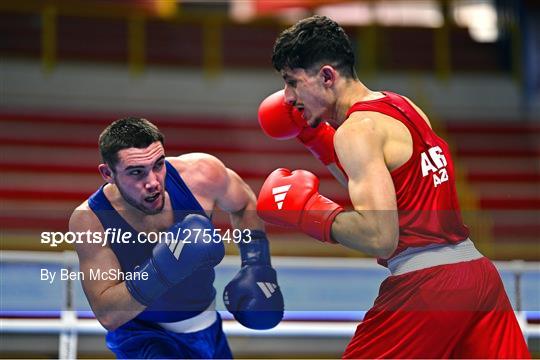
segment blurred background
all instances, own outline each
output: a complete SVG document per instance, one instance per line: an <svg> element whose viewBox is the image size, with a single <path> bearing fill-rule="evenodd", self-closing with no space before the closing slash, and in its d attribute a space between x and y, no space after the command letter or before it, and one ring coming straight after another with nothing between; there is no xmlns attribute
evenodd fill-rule
<svg viewBox="0 0 540 360"><path fill-rule="evenodd" d="M323 194L347 206L347 193L303 147L293 140L280 142L266 138L257 124L257 106L264 97L284 86L269 62L273 44L278 33L299 19L315 14L328 15L345 27L356 49L358 77L372 90L388 90L404 94L425 110L439 133L450 143L458 172L458 190L463 211L477 248L509 271L507 286L516 307L524 301L531 313L540 311L540 265L540 66L540 4L532 0L421 0L416 1L262 0L197 1L171 0L20 0L0 2L0 229L2 256L2 353L9 357L55 356L57 335L43 336L43 347L21 347L37 324L31 323L27 332L10 327L8 320L34 316L40 306L17 307L28 298L62 300L64 290L41 286L36 263L40 253L73 249L67 244L53 248L40 243L41 231L66 231L70 212L99 187L97 137L106 125L119 117L141 116L155 123L166 136L166 150L169 157L188 152L205 152L215 155L242 176L257 194L266 175L277 167L304 168L320 174ZM316 242L301 234L270 227L273 256L312 258L313 267L350 262L350 270L363 263L361 253ZM248 344L245 333L236 333L232 346L238 356L265 357L279 356L339 357L348 339L346 335L296 338L297 351ZM102 335L98 330L82 340L79 356L111 356L104 347ZM367 310L376 293L381 274L367 276L362 310ZM519 275L532 269L536 274L522 284ZM531 325L540 324L540 315L524 318ZM215 218L220 228L227 228L223 213ZM272 340L285 344L282 332ZM238 252L232 245L226 250L230 256ZM538 352L538 339L530 338L530 342ZM20 255L34 265L22 265ZM85 301L76 284L79 303ZM315 281L307 271L304 282ZM352 310L349 305L338 310Z"/></svg>

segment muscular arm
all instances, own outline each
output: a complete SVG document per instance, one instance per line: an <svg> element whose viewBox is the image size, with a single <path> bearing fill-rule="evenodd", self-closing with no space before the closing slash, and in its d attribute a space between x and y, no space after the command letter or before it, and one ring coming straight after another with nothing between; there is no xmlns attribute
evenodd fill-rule
<svg viewBox="0 0 540 360"><path fill-rule="evenodd" d="M341 185L346 188L348 187L348 181L346 176L335 162L330 164L326 165L326 167L329 171L340 184Z"/></svg>
<svg viewBox="0 0 540 360"><path fill-rule="evenodd" d="M263 223L258 217L256 213L256 196L248 185L232 170L228 168L217 158L208 154L200 153L193 153L189 154L185 154L175 158L170 158L169 160L181 174L190 189L199 202L208 213L211 213L216 206L229 213L231 224L234 228L243 229L264 229Z"/></svg>
<svg viewBox="0 0 540 360"><path fill-rule="evenodd" d="M257 215L256 210L256 197L251 188L233 171L227 168L224 180L226 190L217 199L217 205L222 209L229 212L231 224L234 228L264 230L263 224Z"/></svg>
<svg viewBox="0 0 540 360"><path fill-rule="evenodd" d="M131 295L123 282L102 279L90 280L90 269L99 270L106 272L112 269L120 269L121 267L116 256L110 247L99 244L84 243L76 245L76 250L79 258L80 270L84 273L83 288L91 307L99 322L109 330L113 330L136 316L146 308L137 302ZM70 232L85 232L89 230L96 233L105 231L96 216L85 203L77 208L71 216L69 224Z"/></svg>
<svg viewBox="0 0 540 360"><path fill-rule="evenodd" d="M225 287L223 294L223 301L227 309L239 323L249 328L261 330L273 328L282 320L284 312L283 296L279 287L276 272L271 266L269 242L264 232L263 224L256 212L256 198L250 187L233 171L225 167L224 163L213 157L208 157L204 162L207 184L205 188L211 192L213 204L228 213L232 227L236 229L249 229L249 236L244 236L246 232L242 231L242 240L237 243L240 253L241 265L239 271ZM260 287L261 282L275 290L269 298Z"/></svg>
<svg viewBox="0 0 540 360"><path fill-rule="evenodd" d="M385 258L391 255L397 246L399 231L395 191L391 177L386 165L383 150L385 136L372 119L363 117L359 114L354 114L340 128L336 133L334 141L337 155L349 179L348 184L349 195L355 210L340 213L335 219L332 225L332 238L347 247L361 251L371 255Z"/></svg>

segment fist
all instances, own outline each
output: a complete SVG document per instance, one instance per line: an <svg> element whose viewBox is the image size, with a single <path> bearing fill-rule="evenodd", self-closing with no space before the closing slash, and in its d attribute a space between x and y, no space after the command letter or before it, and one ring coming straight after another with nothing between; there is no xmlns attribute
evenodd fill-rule
<svg viewBox="0 0 540 360"><path fill-rule="evenodd" d="M223 299L227 308L233 315L238 322L247 327L253 329L261 330L273 328L282 320L284 312L284 305L283 296L279 287L275 270L269 266L265 265L249 265L243 267L225 288L223 295Z"/></svg>
<svg viewBox="0 0 540 360"><path fill-rule="evenodd" d="M262 218L266 221L273 224L283 226L299 226L304 211L307 203L312 196L318 193L319 179L313 174L304 170L299 170L291 171L283 168L279 168L270 174L261 188L257 205L257 210Z"/></svg>
<svg viewBox="0 0 540 360"><path fill-rule="evenodd" d="M321 241L335 243L331 236L331 225L334 219L344 208L318 193L319 179L313 174L304 170L291 171L281 167L270 174L263 185L259 194L257 205L257 210L260 217L267 222L277 225L298 228L309 235Z"/></svg>
<svg viewBox="0 0 540 360"><path fill-rule="evenodd" d="M210 239L210 234L213 234L214 227L208 218L198 214L190 214L180 222L172 226L168 231L168 237L165 243L161 243L154 247L152 259L155 266L163 278L172 284L178 283L197 269L205 267L214 267L221 262L225 254L225 249L223 243L214 238ZM202 235L209 235L205 237Z"/></svg>
<svg viewBox="0 0 540 360"><path fill-rule="evenodd" d="M214 267L224 258L224 244L220 241L205 241L197 238L200 233L213 234L213 226L209 219L199 214L190 214L181 221L170 228L166 241L158 244L152 249L152 255L139 266L138 272L149 274L147 278L137 277L125 281L126 287L134 299L143 305L148 306L175 285L180 282L201 267Z"/></svg>
<svg viewBox="0 0 540 360"><path fill-rule="evenodd" d="M258 117L259 123L264 132L270 137L281 140L296 138L307 124L300 111L286 102L284 95L284 90L280 90L270 95L261 102L258 111Z"/></svg>
<svg viewBox="0 0 540 360"><path fill-rule="evenodd" d="M291 139L296 137L311 153L325 165L333 163L338 163L334 150L333 138L336 130L326 122L322 122L314 128L309 126L299 110L286 102L283 89L265 98L259 108L258 115L259 123L264 132L270 137L281 140Z"/></svg>

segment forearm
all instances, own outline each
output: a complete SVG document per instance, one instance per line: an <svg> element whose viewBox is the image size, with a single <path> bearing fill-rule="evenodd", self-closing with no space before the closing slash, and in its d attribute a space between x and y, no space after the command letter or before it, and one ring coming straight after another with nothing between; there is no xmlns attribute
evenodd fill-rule
<svg viewBox="0 0 540 360"><path fill-rule="evenodd" d="M107 288L99 294L89 297L92 309L98 320L106 329L113 330L134 318L147 308L146 307L133 298L127 289L125 282L121 282Z"/></svg>
<svg viewBox="0 0 540 360"><path fill-rule="evenodd" d="M262 220L258 217L256 209L256 202L254 198L253 200L247 203L245 207L237 211L231 212L229 216L231 224L234 229L245 229L260 230L264 230L264 224Z"/></svg>
<svg viewBox="0 0 540 360"><path fill-rule="evenodd" d="M349 211L342 212L336 216L331 229L333 239L346 247L360 251L372 256L385 258L390 256L395 250L397 246L399 230L398 229L398 220L396 211Z"/></svg>
<svg viewBox="0 0 540 360"><path fill-rule="evenodd" d="M264 226L262 220L257 215L256 210L248 210L246 209L240 212L231 213L231 223L235 229L247 229L249 233L243 233L242 241L237 244L242 258L242 264L253 262L262 262L270 264L270 253L268 241L264 232Z"/></svg>

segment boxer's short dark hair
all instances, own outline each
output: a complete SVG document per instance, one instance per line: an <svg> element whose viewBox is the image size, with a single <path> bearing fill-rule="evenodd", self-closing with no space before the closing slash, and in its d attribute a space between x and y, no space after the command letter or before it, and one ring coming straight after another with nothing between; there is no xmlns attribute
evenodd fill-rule
<svg viewBox="0 0 540 360"><path fill-rule="evenodd" d="M154 124L143 118L131 117L127 117L115 121L108 126L99 136L99 149L103 162L107 164L113 171L119 160L118 153L121 149L133 148L145 148L157 141L164 143L164 136Z"/></svg>
<svg viewBox="0 0 540 360"><path fill-rule="evenodd" d="M349 38L343 29L334 21L328 17L316 15L302 20L291 27L283 31L277 38L273 48L272 63L276 70L280 71L286 68L292 69L299 68L310 70L313 66L318 65L329 64L335 67L343 76L351 78L356 78L355 65L355 58L354 51Z"/></svg>

